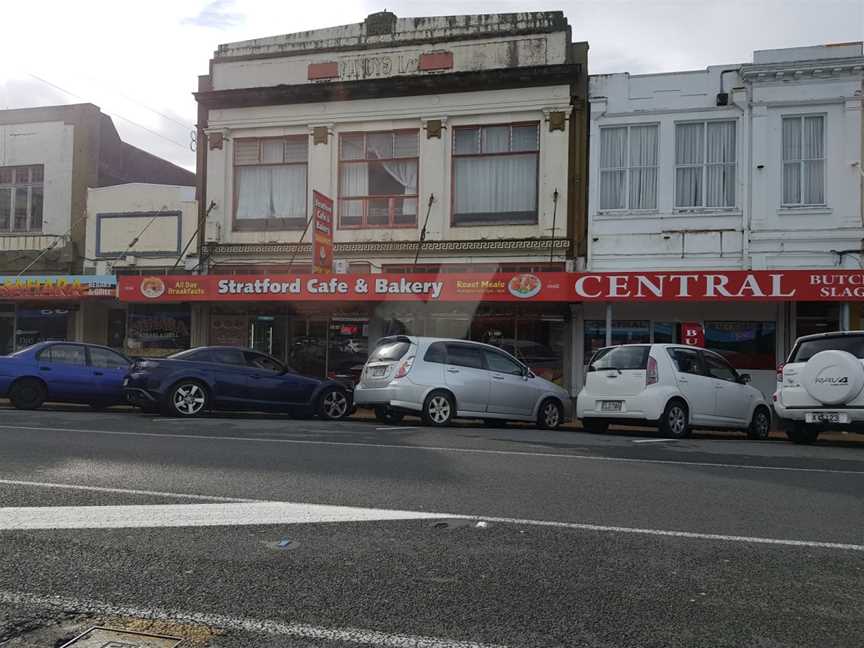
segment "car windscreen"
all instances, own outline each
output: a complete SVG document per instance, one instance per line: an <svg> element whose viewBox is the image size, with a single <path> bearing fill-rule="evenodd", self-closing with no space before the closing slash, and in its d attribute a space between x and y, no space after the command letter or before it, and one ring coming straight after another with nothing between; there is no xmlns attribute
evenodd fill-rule
<svg viewBox="0 0 864 648"><path fill-rule="evenodd" d="M401 359L407 352L410 347L410 342L400 341L387 342L376 347L370 355L368 361L370 362L393 361Z"/></svg>
<svg viewBox="0 0 864 648"><path fill-rule="evenodd" d="M801 341L794 350L790 358L789 362L806 362L813 356L821 351L832 350L846 351L860 359L864 359L864 335L850 335L846 336L827 337Z"/></svg>
<svg viewBox="0 0 864 648"><path fill-rule="evenodd" d="M589 365L589 371L614 370L645 370L647 365L650 347L646 346L628 346L604 348L599 350L592 359Z"/></svg>

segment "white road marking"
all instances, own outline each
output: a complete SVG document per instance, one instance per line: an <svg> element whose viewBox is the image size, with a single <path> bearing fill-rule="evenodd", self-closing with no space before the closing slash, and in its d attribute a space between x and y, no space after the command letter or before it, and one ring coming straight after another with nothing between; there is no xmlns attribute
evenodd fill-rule
<svg viewBox="0 0 864 648"><path fill-rule="evenodd" d="M676 442L678 439L637 439L632 441L632 443L637 444L660 443L667 443Z"/></svg>
<svg viewBox="0 0 864 648"><path fill-rule="evenodd" d="M63 483L27 481L22 480L0 479L0 485L10 485L17 486L75 490L123 494L150 496L220 502L253 502L262 500L195 494L145 490L93 486Z"/></svg>
<svg viewBox="0 0 864 648"><path fill-rule="evenodd" d="M434 513L313 504L278 502L243 502L237 503L201 504L133 505L82 506L62 507L14 507L0 508L0 530L99 529L266 525L432 519L450 516Z"/></svg>
<svg viewBox="0 0 864 648"><path fill-rule="evenodd" d="M423 636L388 633L356 628L331 628L291 622L214 614L189 612L156 608L116 605L98 601L0 590L0 602L9 605L27 605L96 616L129 617L201 625L228 630L302 639L344 642L382 648L507 648L498 645Z"/></svg>
<svg viewBox="0 0 864 648"><path fill-rule="evenodd" d="M407 451L426 451L484 455L519 456L619 463L673 465L734 469L833 474L842 474L864 476L864 470L853 470L738 464L715 462L703 462L649 459L624 458L544 452L532 452L436 446L420 446L339 441L308 440L276 438L189 434L135 432L49 427L0 425L0 429L31 431L56 432L151 438L213 441L251 442L319 446L380 448Z"/></svg>
<svg viewBox="0 0 864 648"><path fill-rule="evenodd" d="M398 426L394 427L375 427L376 431L388 431L409 430L413 430L418 428L415 426Z"/></svg>

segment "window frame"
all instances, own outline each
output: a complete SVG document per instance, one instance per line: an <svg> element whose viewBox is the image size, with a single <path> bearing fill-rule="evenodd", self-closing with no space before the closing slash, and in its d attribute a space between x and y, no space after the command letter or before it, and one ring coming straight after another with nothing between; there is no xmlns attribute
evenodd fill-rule
<svg viewBox="0 0 864 648"><path fill-rule="evenodd" d="M542 122L538 120L529 120L501 123L484 123L453 126L451 130L449 153L450 157L450 227L482 227L492 225L523 225L530 226L539 224L540 204L540 160L542 132ZM524 155L535 154L537 160L535 176L535 189L536 201L532 220L523 220L503 219L484 221L458 222L456 210L456 177L455 168L457 159L464 158L482 158ZM483 140L483 130L487 128L506 127L510 129L510 144L511 150L513 141L512 128L534 126L537 130L537 149L532 151L513 151L493 153L456 154L456 139L457 131L464 130L480 129L481 149ZM528 212L506 212L506 214L522 214Z"/></svg>
<svg viewBox="0 0 864 648"><path fill-rule="evenodd" d="M706 377L717 380L722 380L726 382L739 383L740 375L734 367L720 355L711 351L705 350L701 351L703 370ZM731 371L733 378L731 381L724 378L719 378L711 374L708 364L709 358Z"/></svg>
<svg viewBox="0 0 864 648"><path fill-rule="evenodd" d="M823 112L809 113L781 114L780 120L780 208L802 209L827 207L827 147L828 143L827 132L827 114ZM822 203L804 202L804 174L805 162L822 161L822 184L823 190ZM822 121L822 146L823 158L804 158L804 120L809 117L819 117ZM800 141L801 155L799 159L786 161L783 156L783 126L786 120L798 120ZM798 203L785 203L785 165L797 162L800 190Z"/></svg>
<svg viewBox="0 0 864 648"><path fill-rule="evenodd" d="M464 368L466 369L483 370L488 370L484 353L484 348L462 342L445 342L446 358L446 364ZM472 366L453 363L451 357L451 347L462 349L472 352L476 352L479 356L480 360L480 366L476 367Z"/></svg>
<svg viewBox="0 0 864 648"><path fill-rule="evenodd" d="M379 229L417 229L420 217L421 174L420 157L420 128L403 128L399 129L366 131L347 131L339 133L337 148L337 222L340 229L358 230ZM398 195L392 194L343 197L342 178L342 164L367 164L371 162L388 162L415 160L417 165L417 195ZM398 133L411 133L417 137L417 157L382 158L373 160L366 157L368 148L367 141L369 135L384 134L390 134L394 136ZM395 211L394 206L394 199L412 198L416 201L417 209L414 223L398 223L394 222ZM356 136L361 134L364 139L363 148L364 158L355 160L342 160L342 137L347 136ZM380 224L368 224L369 202L376 199L381 200L388 199L388 222ZM363 208L360 225L343 224L342 204L343 200L354 201L362 201Z"/></svg>
<svg viewBox="0 0 864 648"><path fill-rule="evenodd" d="M676 372L688 375L708 376L703 355L698 348L683 346L672 346L667 348L667 354L670 358L672 362ZM678 361L675 354L680 352L685 353L691 353L695 356L696 362L696 372L687 372L679 369Z"/></svg>
<svg viewBox="0 0 864 648"><path fill-rule="evenodd" d="M239 137L233 143L231 154L232 174L232 231L238 232L249 231L295 231L305 229L309 215L309 136L304 134L294 135L254 137ZM237 213L239 202L239 196L238 167L292 166L306 166L306 180L304 188L304 212L303 217L280 218L275 219L263 218L251 218L237 219ZM293 162L269 163L261 162L262 158L263 142L277 140L285 141L302 139L306 143L306 160L302 162ZM258 162L254 164L237 164L237 143L255 141L258 145Z"/></svg>
<svg viewBox="0 0 864 648"><path fill-rule="evenodd" d="M625 213L629 212L642 213L649 213L656 212L659 208L659 196L661 161L660 155L661 149L661 137L662 131L660 121L639 123L613 124L601 126L598 145L600 149L597 153L598 163L597 171L598 181L597 193L598 213ZM632 128L650 127L657 129L657 165L631 166L630 161L630 133ZM649 169L656 168L655 185L655 207L637 208L630 206L630 183L631 169ZM622 167L604 167L600 166L602 158L602 132L606 130L617 129L622 128L626 130L625 158L626 166ZM624 171L625 180L623 189L624 207L616 207L604 208L601 203L603 176L604 171L617 172Z"/></svg>
<svg viewBox="0 0 864 648"><path fill-rule="evenodd" d="M46 362L44 356L46 352L50 355L46 363L53 364L57 364L70 367L90 367L89 358L86 347L82 344L71 341L63 341L50 344L39 351L36 356L37 362ZM76 348L80 350L83 358L83 364L73 364L58 362L53 359L53 349L58 346L66 346Z"/></svg>
<svg viewBox="0 0 864 648"><path fill-rule="evenodd" d="M513 356L502 349L500 350L495 350L485 347L482 351L484 355L483 359L487 371L504 375L515 376L521 377L526 376L529 370L525 364L521 362ZM511 371L503 371L492 368L489 362L489 356L496 356L504 360L517 366L519 369L518 374Z"/></svg>
<svg viewBox="0 0 864 648"><path fill-rule="evenodd" d="M9 171L11 175L11 182L3 183L0 175L0 191L10 191L9 210L9 220L8 227L0 230L0 234L7 235L24 235L44 232L45 173L43 164L34 164L30 165L13 165L0 167L0 171ZM26 208L27 215L25 228L21 229L15 227L16 195L19 189L25 189L27 197ZM42 189L42 203L38 229L32 226L33 218L33 189ZM20 183L15 180L19 169L27 169L27 182ZM42 180L33 180L34 173L38 168Z"/></svg>
<svg viewBox="0 0 864 648"><path fill-rule="evenodd" d="M86 351L86 360L88 366L99 369L120 369L124 366L128 368L131 363L127 357L115 350L103 347L85 347ZM94 364L93 356L94 352L101 352L118 357L119 358L124 361L124 365L113 367L100 367Z"/></svg>
<svg viewBox="0 0 864 648"><path fill-rule="evenodd" d="M738 168L738 120L734 118L718 118L716 119L692 120L675 121L674 129L673 151L677 150L678 126L701 124L703 128L702 137L702 161L698 163L678 164L677 159L673 158L674 174L673 199L673 208L677 211L710 210L733 210L737 208L739 195L737 190ZM708 163L708 125L718 123L732 123L734 133L734 161L731 165L733 169L733 187L734 199L732 205L707 205L708 168L712 166L719 167L730 166L729 163L720 162ZM677 205L678 183L678 168L696 168L702 167L700 205Z"/></svg>

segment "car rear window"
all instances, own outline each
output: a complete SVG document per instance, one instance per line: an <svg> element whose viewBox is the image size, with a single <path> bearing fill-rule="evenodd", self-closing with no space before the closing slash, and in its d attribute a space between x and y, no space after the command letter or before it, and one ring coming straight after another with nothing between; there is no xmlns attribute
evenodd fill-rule
<svg viewBox="0 0 864 648"><path fill-rule="evenodd" d="M410 347L410 342L399 341L387 342L376 347L372 352L368 360L369 362L394 361L401 359L407 352Z"/></svg>
<svg viewBox="0 0 864 648"><path fill-rule="evenodd" d="M614 369L623 370L637 370L646 369L649 354L650 346L631 346L611 347L598 350L589 365L589 371Z"/></svg>
<svg viewBox="0 0 864 648"><path fill-rule="evenodd" d="M850 353L860 359L864 359L864 336L858 335L828 337L802 341L796 346L790 358L789 362L806 362L813 356L821 351L830 350L838 350Z"/></svg>

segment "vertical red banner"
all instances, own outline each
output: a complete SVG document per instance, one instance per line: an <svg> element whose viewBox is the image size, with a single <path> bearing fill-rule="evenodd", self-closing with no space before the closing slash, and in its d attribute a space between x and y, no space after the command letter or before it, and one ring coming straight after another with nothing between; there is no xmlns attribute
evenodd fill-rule
<svg viewBox="0 0 864 648"><path fill-rule="evenodd" d="M685 322L680 325L681 339L682 343L689 346L704 347L705 338L704 337L704 329L701 323L695 322Z"/></svg>
<svg viewBox="0 0 864 648"><path fill-rule="evenodd" d="M312 263L314 273L332 273L333 259L333 200L318 191L313 191L313 224Z"/></svg>

